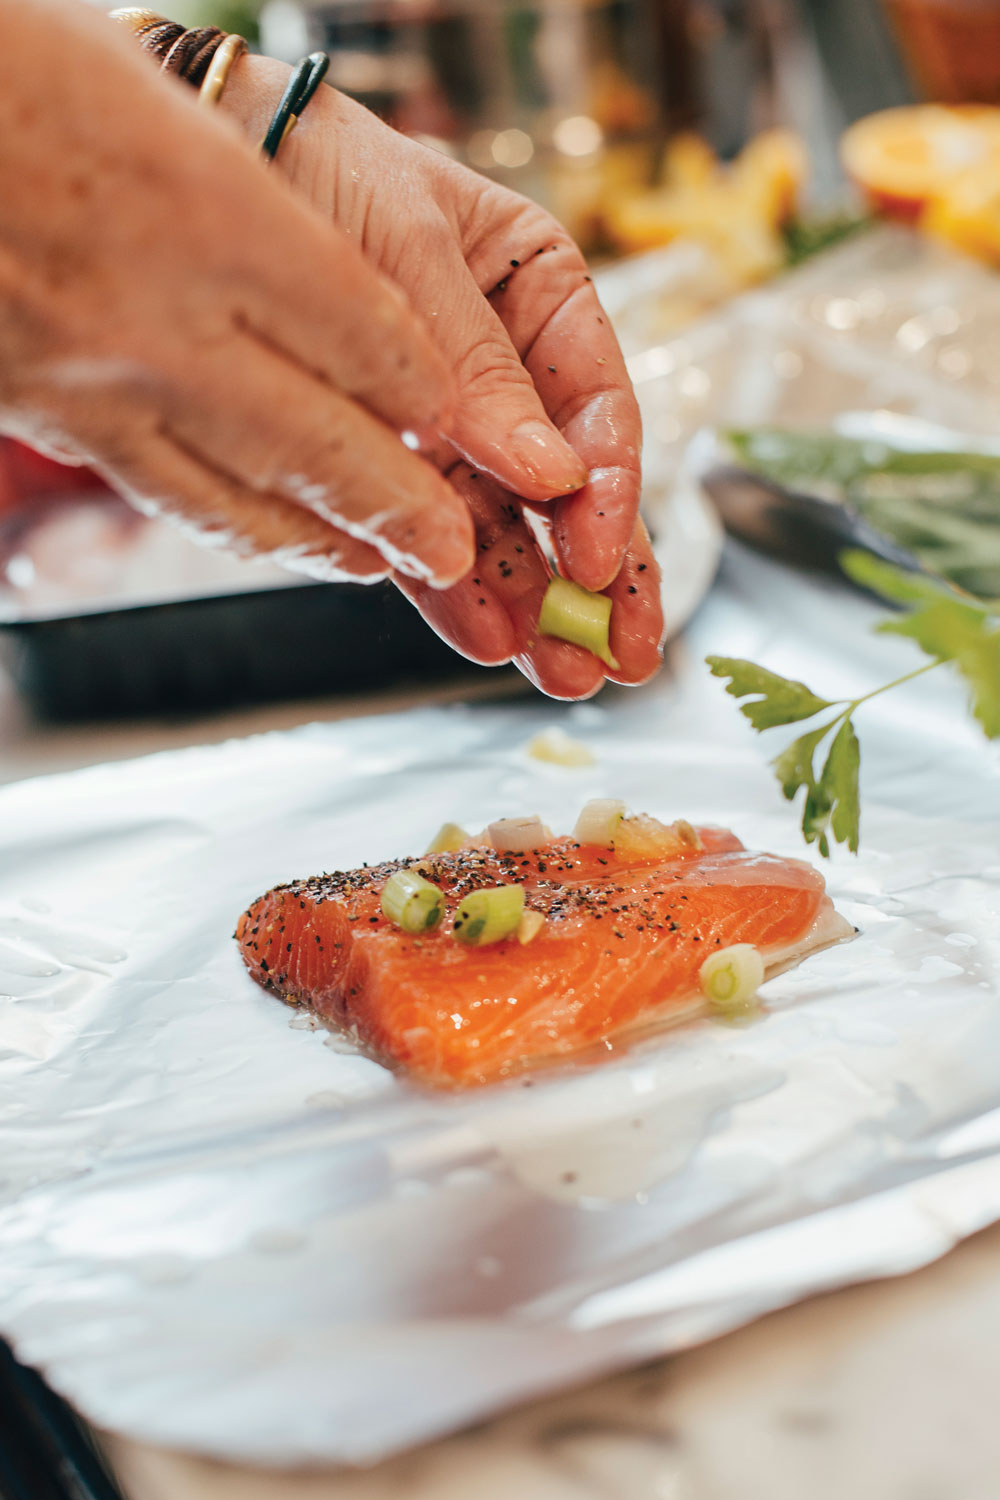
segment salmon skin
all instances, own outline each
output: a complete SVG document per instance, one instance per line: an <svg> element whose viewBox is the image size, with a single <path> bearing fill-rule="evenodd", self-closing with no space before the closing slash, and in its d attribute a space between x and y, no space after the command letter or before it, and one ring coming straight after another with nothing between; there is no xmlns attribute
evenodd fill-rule
<svg viewBox="0 0 1000 1500"><path fill-rule="evenodd" d="M368 1053L434 1087L460 1087L490 1082L590 1049L630 1030L673 1019L699 1004L699 968L712 951L742 942L756 945L771 973L854 931L833 909L820 874L807 863L749 851L724 829L698 829L702 846L667 859L621 858L610 848L558 838L543 847L515 854L477 847L292 882L264 894L240 919L235 935L250 973L289 1004L307 1006L326 1022L352 1035ZM546 918L536 938L523 945L514 936L486 947L465 947L451 935L458 902L472 890L516 883L524 885L525 906ZM413 937L391 923L381 912L381 891L393 872L413 867L446 893L448 912L439 928Z"/></svg>

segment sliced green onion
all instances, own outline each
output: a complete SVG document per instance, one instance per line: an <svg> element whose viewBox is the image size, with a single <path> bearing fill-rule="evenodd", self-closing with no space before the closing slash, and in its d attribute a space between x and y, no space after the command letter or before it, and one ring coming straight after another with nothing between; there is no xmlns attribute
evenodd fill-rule
<svg viewBox="0 0 1000 1500"><path fill-rule="evenodd" d="M618 669L619 664L610 653L609 634L612 602L606 595L589 592L570 580L555 576L550 582L542 603L538 624L540 634L566 640L589 650L601 660L614 669Z"/></svg>
<svg viewBox="0 0 1000 1500"><path fill-rule="evenodd" d="M592 799L585 804L576 822L572 837L578 843L610 847L626 813L626 803L616 799Z"/></svg>
<svg viewBox="0 0 1000 1500"><path fill-rule="evenodd" d="M445 822L425 852L429 854L434 854L457 851L467 843L469 836L461 826L451 822Z"/></svg>
<svg viewBox="0 0 1000 1500"><path fill-rule="evenodd" d="M445 909L445 895L441 889L425 879L413 869L399 870L390 877L383 889L381 897L381 908L384 915L403 931L413 934L429 931L440 925Z"/></svg>
<svg viewBox="0 0 1000 1500"><path fill-rule="evenodd" d="M705 960L699 971L699 979L702 990L711 1005L723 1014L743 1010L754 997L764 978L764 962L759 951L751 944L737 944L718 951Z"/></svg>
<svg viewBox="0 0 1000 1500"><path fill-rule="evenodd" d="M520 853L539 848L550 841L551 833L536 815L497 820L489 825L489 838L496 852Z"/></svg>
<svg viewBox="0 0 1000 1500"><path fill-rule="evenodd" d="M518 933L524 909L524 891L521 885L506 885L499 887L474 891L464 898L457 910L454 925L454 935L457 940L469 946L486 946Z"/></svg>
<svg viewBox="0 0 1000 1500"><path fill-rule="evenodd" d="M551 727L534 737L526 747L529 756L538 760L566 767L575 767L593 765L596 757L586 745L568 735L560 727Z"/></svg>
<svg viewBox="0 0 1000 1500"><path fill-rule="evenodd" d="M526 909L523 913L517 931L517 939L520 945L526 945L533 941L545 925L546 919L544 914L536 910Z"/></svg>

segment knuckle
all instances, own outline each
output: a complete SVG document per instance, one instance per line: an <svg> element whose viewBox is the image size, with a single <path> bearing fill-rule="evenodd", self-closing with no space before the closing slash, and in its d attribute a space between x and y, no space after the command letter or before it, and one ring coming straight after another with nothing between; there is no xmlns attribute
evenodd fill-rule
<svg viewBox="0 0 1000 1500"><path fill-rule="evenodd" d="M496 395L500 389L515 386L527 392L531 385L530 377L513 348L502 339L485 334L473 338L464 346L455 364L455 376L461 400Z"/></svg>
<svg viewBox="0 0 1000 1500"><path fill-rule="evenodd" d="M251 482L258 491L277 491L315 509L320 509L330 497L332 483L344 470L347 439L339 421L335 418L330 421L313 423L306 427L283 427L268 434L252 467Z"/></svg>

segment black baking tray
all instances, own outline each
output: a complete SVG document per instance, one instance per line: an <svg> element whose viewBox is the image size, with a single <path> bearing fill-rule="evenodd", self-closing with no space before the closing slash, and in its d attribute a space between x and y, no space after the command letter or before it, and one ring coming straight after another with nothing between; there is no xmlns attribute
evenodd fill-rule
<svg viewBox="0 0 1000 1500"><path fill-rule="evenodd" d="M38 715L52 721L188 714L257 703L398 686L485 679L490 670L472 664L439 639L393 585L306 584L60 616L0 622L0 646L16 685Z"/></svg>
<svg viewBox="0 0 1000 1500"><path fill-rule="evenodd" d="M7 1345L0 1343L0 1500L125 1500L87 1431L66 1404L50 1390L36 1373L18 1364Z"/></svg>

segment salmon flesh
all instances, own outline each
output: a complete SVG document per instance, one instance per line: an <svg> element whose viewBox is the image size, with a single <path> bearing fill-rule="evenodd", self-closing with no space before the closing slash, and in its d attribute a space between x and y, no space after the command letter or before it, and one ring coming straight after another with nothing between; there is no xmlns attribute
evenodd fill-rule
<svg viewBox="0 0 1000 1500"><path fill-rule="evenodd" d="M736 944L752 944L761 952L768 974L789 967L817 949L850 936L854 929L834 911L820 874L806 862L746 851L734 834L702 827L700 846L668 858L622 857L610 848L559 838L525 853L500 853L482 846L306 879L275 888L257 900L239 920L236 935L246 965L255 978L290 1004L307 1007L328 1024L351 1035L369 1054L429 1085L452 1088L487 1083L590 1050L625 1033L665 1023L700 1007L699 967L712 952ZM466 947L451 935L457 905L470 891L514 883L524 885L526 909L546 919L535 937L524 945L514 937L483 947ZM380 894L390 875L413 867L446 894L448 912L437 930L412 936L393 924L381 913Z"/></svg>

